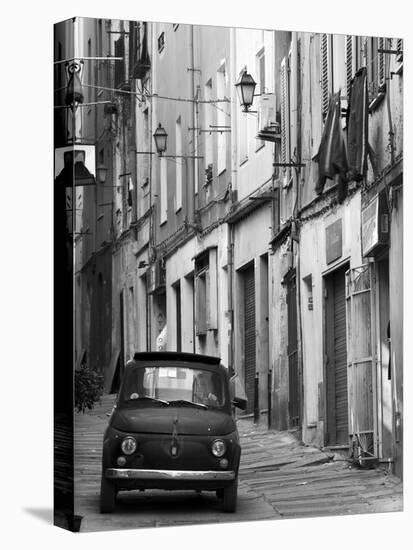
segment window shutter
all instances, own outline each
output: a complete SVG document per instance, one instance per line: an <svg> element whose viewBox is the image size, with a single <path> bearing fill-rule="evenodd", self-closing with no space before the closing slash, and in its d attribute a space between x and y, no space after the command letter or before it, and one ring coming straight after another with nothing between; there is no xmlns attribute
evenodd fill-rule
<svg viewBox="0 0 413 550"><path fill-rule="evenodd" d="M124 39L122 35L118 40L115 41L114 45L114 49L115 57L121 57L121 60L115 60L115 68L114 72L115 84L115 88L119 87L124 83L125 79L125 73L124 54L125 56Z"/></svg>
<svg viewBox="0 0 413 550"><path fill-rule="evenodd" d="M378 81L377 83L379 88L383 86L385 82L385 54L382 52L377 51L378 63ZM382 50L386 48L385 39L383 38L378 38L378 50Z"/></svg>
<svg viewBox="0 0 413 550"><path fill-rule="evenodd" d="M197 335L202 335L206 333L207 327L206 309L207 307L207 294L206 289L207 285L206 276L206 270L197 275L195 278L195 310L196 314L195 325Z"/></svg>
<svg viewBox="0 0 413 550"><path fill-rule="evenodd" d="M402 63L403 61L403 40L401 39L397 39L397 42L396 49L398 53L397 52L396 58L397 62Z"/></svg>
<svg viewBox="0 0 413 550"><path fill-rule="evenodd" d="M331 69L330 56L331 52L330 43L330 35L326 34L321 34L321 71L322 115L324 120L326 116L328 111L331 89L331 74L330 76Z"/></svg>
<svg viewBox="0 0 413 550"><path fill-rule="evenodd" d="M353 36L347 34L346 39L346 84L347 96L349 95L350 87L350 83L354 73L353 62L354 58L353 49Z"/></svg>
<svg viewBox="0 0 413 550"><path fill-rule="evenodd" d="M280 101L281 119L281 163L286 163L290 162L290 119L289 115L290 111L289 102L289 93L288 70L288 59L284 58L281 63L281 97ZM288 182L289 170L286 168L282 168L281 173L283 174L284 184Z"/></svg>
<svg viewBox="0 0 413 550"><path fill-rule="evenodd" d="M208 275L207 282L208 282L207 289L207 298L210 301L207 303L208 319L208 330L218 330L218 291L217 268L217 248L211 248L209 251L209 268L207 274Z"/></svg>

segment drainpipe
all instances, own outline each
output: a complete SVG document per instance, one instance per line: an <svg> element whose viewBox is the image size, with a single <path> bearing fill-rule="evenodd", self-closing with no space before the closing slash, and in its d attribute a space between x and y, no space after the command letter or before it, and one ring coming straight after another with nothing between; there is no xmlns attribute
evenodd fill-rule
<svg viewBox="0 0 413 550"><path fill-rule="evenodd" d="M189 47L190 51L190 96L191 100L195 100L195 83L194 50L194 26L190 25L190 43ZM196 181L196 158L191 158L191 172L193 184L192 193L192 213L191 217L194 228L196 224L196 191L195 187ZM192 147L194 151L193 155L197 155L195 144L196 137L195 122L195 112L196 106L195 101L191 103L190 116L190 124L192 136L191 140L192 142Z"/></svg>
<svg viewBox="0 0 413 550"><path fill-rule="evenodd" d="M293 154L292 157L292 162L299 162L298 139L298 93L299 93L297 80L298 70L297 33L292 31L291 61L290 74L291 88L291 92L290 96L291 100L292 121L291 128L291 146ZM299 190L299 179L297 171L294 167L293 170L293 179L295 186L295 195L294 208L292 213L294 218L297 211Z"/></svg>
<svg viewBox="0 0 413 550"><path fill-rule="evenodd" d="M236 76L236 28L230 28L230 86L231 108L231 146L231 182L230 186L231 196L231 205L232 203L232 191L237 190L237 114L236 99L234 95ZM234 374L236 370L234 364L234 298L233 294L234 278L234 264L233 260L234 246L234 229L232 224L228 224L227 243L227 251L228 297L228 331L229 335L228 352L228 367L230 375Z"/></svg>
<svg viewBox="0 0 413 550"><path fill-rule="evenodd" d="M298 43L297 32L292 32L292 61L291 65L292 101L293 121L292 143L295 148L295 155L292 162L301 163L301 142L299 132L300 124L300 119L298 95L301 93L299 83L299 70L300 72L298 53ZM296 298L298 342L298 351L299 355L298 360L301 366L299 374L300 394L300 414L301 424L303 424L304 416L303 373L302 367L303 363L302 335L301 296L301 275L299 251L299 236L297 233L297 226L294 222L295 228L292 237L292 247L296 246L297 255L295 267L296 271ZM300 196L300 173L299 168L294 168L295 174L294 180L296 192L295 203L293 211L293 219L295 219L300 206L301 197Z"/></svg>

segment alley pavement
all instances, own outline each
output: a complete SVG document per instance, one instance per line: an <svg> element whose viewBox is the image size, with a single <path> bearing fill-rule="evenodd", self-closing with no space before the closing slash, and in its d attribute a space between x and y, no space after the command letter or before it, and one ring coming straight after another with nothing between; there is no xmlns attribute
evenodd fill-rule
<svg viewBox="0 0 413 550"><path fill-rule="evenodd" d="M134 491L119 493L114 514L99 514L99 502L102 440L114 396L104 396L100 404L85 414L80 413L75 415L75 513L82 516L81 531L95 531L175 525L244 521L382 512L403 511L402 481L383 469L360 469L348 462L344 455L323 451L315 447L303 445L295 438L293 433L267 430L264 418L256 425L249 419L238 420L242 451L239 478L238 505L236 514L226 514L222 512L214 493L197 493L193 491Z"/></svg>

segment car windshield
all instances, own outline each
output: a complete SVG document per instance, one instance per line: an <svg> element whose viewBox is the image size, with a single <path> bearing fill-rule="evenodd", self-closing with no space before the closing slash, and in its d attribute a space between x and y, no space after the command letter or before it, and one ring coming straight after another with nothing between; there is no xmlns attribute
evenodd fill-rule
<svg viewBox="0 0 413 550"><path fill-rule="evenodd" d="M225 390L225 379L221 374L202 369L197 369L186 367L175 367L157 366L153 367L129 366L125 370L124 377L120 393L120 401L134 403L146 403L153 404L158 403L163 406L167 405L186 406L194 405L198 408L218 408L224 406L226 397Z"/></svg>

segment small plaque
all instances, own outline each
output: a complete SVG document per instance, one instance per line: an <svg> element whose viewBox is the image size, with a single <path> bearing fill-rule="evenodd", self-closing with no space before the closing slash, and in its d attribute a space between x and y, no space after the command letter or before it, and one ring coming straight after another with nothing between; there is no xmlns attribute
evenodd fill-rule
<svg viewBox="0 0 413 550"><path fill-rule="evenodd" d="M329 264L336 260L342 256L342 221L343 220L339 219L333 223L326 228L326 263Z"/></svg>

